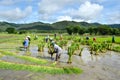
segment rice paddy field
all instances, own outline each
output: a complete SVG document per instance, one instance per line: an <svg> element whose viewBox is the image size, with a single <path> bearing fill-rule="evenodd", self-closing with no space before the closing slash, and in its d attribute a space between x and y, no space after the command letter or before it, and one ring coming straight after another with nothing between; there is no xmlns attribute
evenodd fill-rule
<svg viewBox="0 0 120 80"><path fill-rule="evenodd" d="M74 35L71 36L66 34L62 34L62 39L60 36L61 34L57 34L56 38L55 36L54 38L54 34L45 33L37 34L33 33L21 34L12 34L0 33L0 80L74 80L90 80L88 79L95 80L119 80L120 78L120 69L119 71L120 65L120 36L115 36L115 42L112 42L112 36L93 36L89 36L89 40L86 40L86 36ZM50 46L50 42L45 42L45 37L48 36L49 34L49 37L53 39L57 45L58 44L63 50L63 52L60 57L59 61L55 62L55 54L53 55L53 59L51 59L51 55L47 52L50 50L49 44ZM26 50L25 51L22 44L24 40L24 39L29 35L31 39L30 43L30 47ZM96 39L94 42L93 39L95 37Z"/></svg>

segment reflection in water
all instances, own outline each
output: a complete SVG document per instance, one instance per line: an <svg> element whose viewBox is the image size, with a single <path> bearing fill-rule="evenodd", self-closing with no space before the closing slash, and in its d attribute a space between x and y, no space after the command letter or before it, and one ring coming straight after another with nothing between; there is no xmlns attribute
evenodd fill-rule
<svg viewBox="0 0 120 80"><path fill-rule="evenodd" d="M82 52L81 60L82 58L83 62L87 63L85 62L87 62L91 60L91 56L88 50L86 49L88 48L84 48Z"/></svg>
<svg viewBox="0 0 120 80"><path fill-rule="evenodd" d="M89 48L84 48L82 52L82 56L75 55L74 54L72 58L73 62L73 63L78 64L82 63L86 64L90 62L96 62L97 61L103 64L104 64L104 63L108 65L113 65L111 66L115 67L115 64L118 68L120 66L120 62L118 61L120 61L120 57L119 52L117 55L116 53L112 51L108 51L107 53L100 53L103 55L91 55L89 50L87 49ZM35 57L46 59L50 61L51 61L55 61L54 60L55 59L55 54L54 57L53 55L54 59L52 60L51 59L49 54L48 53L48 48L44 48L44 52L38 52L38 47L34 46L35 47L29 47L31 48L27 51L21 51L20 50L19 55L26 55L30 54L30 56ZM68 57L67 52L68 51L64 50L62 56L61 54L60 63L62 65L66 65L68 60Z"/></svg>
<svg viewBox="0 0 120 80"><path fill-rule="evenodd" d="M38 47L34 46L36 47L30 47L29 52L30 52L32 57L37 57L38 55Z"/></svg>
<svg viewBox="0 0 120 80"><path fill-rule="evenodd" d="M115 61L117 66L118 64L120 67L120 61L119 63L120 57L119 52L117 55L115 52L111 51L109 51L105 53L101 53L101 55L92 55L94 54L91 55L89 50L86 48L84 48L82 52L82 56L78 57L80 56L73 56L73 62L78 63L85 63L86 64L90 62L99 62L104 63L109 65L113 65ZM114 62L109 62L112 61Z"/></svg>
<svg viewBox="0 0 120 80"><path fill-rule="evenodd" d="M86 48L84 48L82 52L82 54L81 58L82 62L87 63L91 61L97 61L101 58L97 55L90 54L90 51Z"/></svg>

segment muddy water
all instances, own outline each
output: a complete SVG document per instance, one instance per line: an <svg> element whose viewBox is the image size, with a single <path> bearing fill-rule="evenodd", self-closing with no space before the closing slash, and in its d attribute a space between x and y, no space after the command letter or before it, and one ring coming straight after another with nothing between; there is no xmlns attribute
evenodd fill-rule
<svg viewBox="0 0 120 80"><path fill-rule="evenodd" d="M119 63L120 58L120 54L112 51L109 51L105 53L101 53L100 55L91 55L89 49L88 48L84 48L82 52L82 56L75 55L74 54L72 58L73 62L72 64L88 64L92 62L92 63L97 62L105 63L114 67L119 67L120 65L120 61ZM48 53L48 48L44 48L44 51L43 52L39 52L38 49L38 47L37 46L33 46L31 47L30 47L28 51L21 51L20 50L19 55L25 55L29 53L30 56L35 57L41 58L49 60L51 60L50 55ZM68 59L67 51L65 50L63 50L63 55L62 53L60 60L59 61L62 65L62 63L66 64ZM113 63L118 63L116 65ZM55 55L52 56L55 58Z"/></svg>
<svg viewBox="0 0 120 80"><path fill-rule="evenodd" d="M82 56L74 56L76 60L76 61L74 62L79 61L82 63L86 64L90 62L95 62L101 59L104 55L91 55L89 49L88 48L84 48L82 52ZM77 60L78 59L80 60Z"/></svg>
<svg viewBox="0 0 120 80"><path fill-rule="evenodd" d="M39 52L38 51L38 47L34 46L35 47L30 47L29 51L30 51L32 57L37 57Z"/></svg>
<svg viewBox="0 0 120 80"><path fill-rule="evenodd" d="M68 51L64 50L59 61L58 66L76 66L84 70L83 74L79 75L66 75L68 74L60 75L52 75L48 74L34 73L28 72L23 76L25 77L19 76L21 75L21 71L19 72L20 71L15 72L17 71L0 70L0 79L7 80L11 80L13 79L18 80L22 80L20 79L25 80L119 80L120 78L120 53L117 53L112 51L108 51L105 53L101 53L101 55L91 55L88 48L84 48L82 52L82 56L74 55L72 57L72 62L73 60L72 64L67 64L68 57L67 52ZM50 55L47 53L48 49L46 48L45 47L43 52L39 52L37 51L37 47L35 46L32 47L31 46L28 52L31 54L29 55L34 57L46 59L50 61L55 61L50 59ZM19 54L21 55L25 55L28 53L24 51L20 51ZM6 74L2 75L1 71L2 72L6 72ZM14 73L15 74L10 74L10 72ZM55 58L55 55L54 56ZM41 76L42 75L44 76Z"/></svg>
<svg viewBox="0 0 120 80"><path fill-rule="evenodd" d="M89 65L91 63L96 63L103 64L116 68L120 68L120 54L116 52L110 51L105 52L107 53L102 53L99 55L91 55L89 50L86 48L84 48L82 52L82 56L80 56L74 55L73 58L73 64L82 64Z"/></svg>
<svg viewBox="0 0 120 80"><path fill-rule="evenodd" d="M102 64L109 65L112 67L116 68L120 68L120 54L112 51L108 51L107 53L100 53L103 55L91 55L89 50L88 48L84 48L82 52L82 56L75 55L74 54L72 58L73 62L72 64L75 65L80 64L85 65L89 65L89 63L94 63L98 62ZM49 53L48 55L48 48L44 48L44 51L43 52L39 52L38 49L38 47L37 46L33 46L31 47L30 47L28 51L24 51L23 49L23 51L19 51L19 54L17 55L28 55L28 54L33 57L41 58L49 60L50 61L55 61L53 60L55 59L51 60ZM60 62L59 65L62 66L68 65L67 62L68 58L67 51L65 50L63 50L63 54L62 54L60 59L59 62ZM55 58L55 55L52 56Z"/></svg>
<svg viewBox="0 0 120 80"><path fill-rule="evenodd" d="M110 51L108 52L107 53L107 54L103 56L102 57L99 61L101 63L105 65L110 66L117 69L120 69L120 54L118 53L112 52L114 51Z"/></svg>

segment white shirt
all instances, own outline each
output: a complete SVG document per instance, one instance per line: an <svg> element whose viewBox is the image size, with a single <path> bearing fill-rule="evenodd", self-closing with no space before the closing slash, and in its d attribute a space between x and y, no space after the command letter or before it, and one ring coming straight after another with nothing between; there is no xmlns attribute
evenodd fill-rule
<svg viewBox="0 0 120 80"><path fill-rule="evenodd" d="M55 44L54 46L55 52L57 49L59 54L60 53L62 52L62 48Z"/></svg>

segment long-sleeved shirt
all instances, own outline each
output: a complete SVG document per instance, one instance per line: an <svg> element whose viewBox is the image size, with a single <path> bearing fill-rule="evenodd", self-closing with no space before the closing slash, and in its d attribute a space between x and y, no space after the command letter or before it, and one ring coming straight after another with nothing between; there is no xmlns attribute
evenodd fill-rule
<svg viewBox="0 0 120 80"><path fill-rule="evenodd" d="M55 53L61 53L62 52L62 48L55 44L54 45L54 50L58 52Z"/></svg>
<svg viewBox="0 0 120 80"><path fill-rule="evenodd" d="M23 45L26 47L30 46L29 45L29 40L27 39L25 40Z"/></svg>

